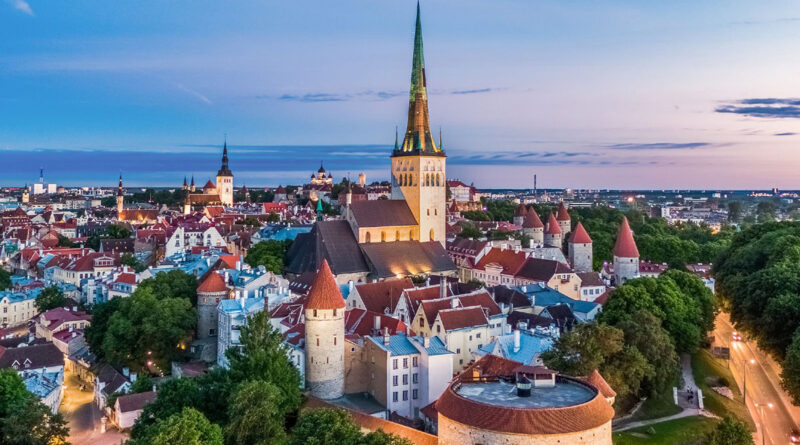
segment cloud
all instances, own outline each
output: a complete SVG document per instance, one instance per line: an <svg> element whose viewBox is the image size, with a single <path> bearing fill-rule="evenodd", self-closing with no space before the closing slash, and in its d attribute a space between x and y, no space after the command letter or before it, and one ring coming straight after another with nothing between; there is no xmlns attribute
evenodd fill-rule
<svg viewBox="0 0 800 445"><path fill-rule="evenodd" d="M17 10L30 16L34 16L34 13L28 2L24 0L7 0L7 2L11 4L11 6Z"/></svg>
<svg viewBox="0 0 800 445"><path fill-rule="evenodd" d="M198 92L187 87L180 83L175 83L175 85L178 89L187 93L199 99L207 104L211 105L212 101L202 94Z"/></svg>
<svg viewBox="0 0 800 445"><path fill-rule="evenodd" d="M796 98L750 98L736 101L720 106L714 110L718 113L726 113L761 118L800 118L800 99Z"/></svg>
<svg viewBox="0 0 800 445"><path fill-rule="evenodd" d="M482 88L480 89L458 90L454 90L450 92L450 94L459 95L477 94L491 92L493 88Z"/></svg>
<svg viewBox="0 0 800 445"><path fill-rule="evenodd" d="M692 149L708 147L712 144L705 142L675 143L660 142L656 143L622 143L609 145L604 148L624 150L669 150Z"/></svg>
<svg viewBox="0 0 800 445"><path fill-rule="evenodd" d="M380 91L367 90L355 93L347 93L343 94L318 92L301 94L282 94L277 96L267 95L260 95L255 97L258 99L275 99L283 101L312 103L319 102L341 102L361 99L366 100L381 101L390 99L407 94L406 92L394 91Z"/></svg>
<svg viewBox="0 0 800 445"><path fill-rule="evenodd" d="M775 136L792 136L797 134L798 133L790 132L783 132L781 133L777 133L773 135Z"/></svg>
<svg viewBox="0 0 800 445"><path fill-rule="evenodd" d="M787 17L783 18L778 18L770 20L748 20L732 22L731 24L736 25L755 25L770 24L791 23L800 21L800 17Z"/></svg>

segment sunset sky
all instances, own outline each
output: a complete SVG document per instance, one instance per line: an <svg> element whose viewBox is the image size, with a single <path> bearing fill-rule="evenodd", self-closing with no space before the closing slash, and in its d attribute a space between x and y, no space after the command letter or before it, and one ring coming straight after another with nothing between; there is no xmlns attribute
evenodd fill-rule
<svg viewBox="0 0 800 445"><path fill-rule="evenodd" d="M414 0L212 1L0 0L0 160L0 185L17 185L37 179L40 165L50 181L66 184L113 184L120 170L130 185L173 185L192 173L201 184L217 169L223 136L227 134L236 186L301 183L324 162L337 178L365 170L370 180L386 179L395 126L405 127L414 25ZM421 3L431 123L435 133L442 126L449 176L480 187L530 187L535 172L541 187L610 188L800 188L800 5L795 1L702 1L428 0Z"/></svg>

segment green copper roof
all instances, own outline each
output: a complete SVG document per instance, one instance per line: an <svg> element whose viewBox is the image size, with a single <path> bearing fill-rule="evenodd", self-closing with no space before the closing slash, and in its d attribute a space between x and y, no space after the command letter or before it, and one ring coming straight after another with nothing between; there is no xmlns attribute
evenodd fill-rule
<svg viewBox="0 0 800 445"><path fill-rule="evenodd" d="M393 156L424 155L433 155L444 156L444 152L437 147L430 130L427 100L426 82L420 6L418 1L417 7L412 65L407 128L402 144L394 149Z"/></svg>
<svg viewBox="0 0 800 445"><path fill-rule="evenodd" d="M417 5L416 24L414 42L414 48L412 66L411 84L410 91L410 100L414 101L418 92L427 100L425 73L423 44L421 22L420 6L418 1Z"/></svg>

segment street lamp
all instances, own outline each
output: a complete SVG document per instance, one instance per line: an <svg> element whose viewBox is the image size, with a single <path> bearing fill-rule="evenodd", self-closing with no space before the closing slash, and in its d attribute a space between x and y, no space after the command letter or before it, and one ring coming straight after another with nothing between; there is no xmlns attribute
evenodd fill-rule
<svg viewBox="0 0 800 445"><path fill-rule="evenodd" d="M747 363L751 365L755 364L755 359L751 359L747 362L743 361L744 365L743 367L744 371L743 386L743 403L746 407L746 401L747 389L746 385L747 381L747 369L748 371Z"/></svg>
<svg viewBox="0 0 800 445"><path fill-rule="evenodd" d="M773 408L773 403L754 403L754 407L758 408L761 424L762 445L765 445L766 429L764 418L764 414L763 410L765 406L771 409Z"/></svg>

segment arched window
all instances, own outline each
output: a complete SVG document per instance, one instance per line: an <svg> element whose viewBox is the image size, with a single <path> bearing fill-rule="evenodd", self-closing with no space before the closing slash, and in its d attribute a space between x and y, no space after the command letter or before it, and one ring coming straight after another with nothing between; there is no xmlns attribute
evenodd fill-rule
<svg viewBox="0 0 800 445"><path fill-rule="evenodd" d="M413 234L413 230L410 230L409 233L409 240L412 240L412 242L414 238Z"/></svg>
<svg viewBox="0 0 800 445"><path fill-rule="evenodd" d="M432 242L434 239L434 229L430 229L430 235L429 233L430 239Z"/></svg>
<svg viewBox="0 0 800 445"><path fill-rule="evenodd" d="M386 242L386 235L385 231L382 231L381 234L381 242Z"/></svg>
<svg viewBox="0 0 800 445"><path fill-rule="evenodd" d="M371 237L370 232L367 232L365 236L365 242L368 243L371 241Z"/></svg>
<svg viewBox="0 0 800 445"><path fill-rule="evenodd" d="M435 179L435 184L436 186L440 186L440 176L437 172Z"/></svg>
<svg viewBox="0 0 800 445"><path fill-rule="evenodd" d="M400 236L401 238L400 232L398 229L396 232L395 241L400 241Z"/></svg>

